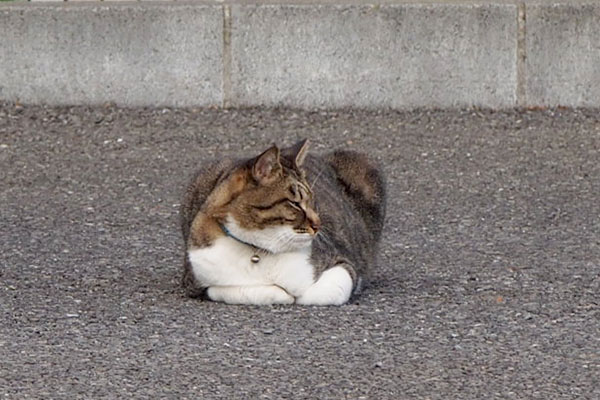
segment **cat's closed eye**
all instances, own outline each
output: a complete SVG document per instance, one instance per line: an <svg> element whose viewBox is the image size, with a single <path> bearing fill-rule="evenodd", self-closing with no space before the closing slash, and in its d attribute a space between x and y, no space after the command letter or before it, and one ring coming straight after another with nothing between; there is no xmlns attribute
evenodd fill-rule
<svg viewBox="0 0 600 400"><path fill-rule="evenodd" d="M293 208L299 211L302 211L302 209L299 203L291 200L288 200L288 205L289 205Z"/></svg>

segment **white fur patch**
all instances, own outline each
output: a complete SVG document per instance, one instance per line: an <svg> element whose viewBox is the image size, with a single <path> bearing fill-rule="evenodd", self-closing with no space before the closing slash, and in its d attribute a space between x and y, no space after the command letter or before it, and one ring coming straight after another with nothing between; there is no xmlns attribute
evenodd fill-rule
<svg viewBox="0 0 600 400"><path fill-rule="evenodd" d="M352 290L352 280L350 275L347 270L340 266L336 266L323 272L317 281L312 285L300 296L296 300L297 304L312 305L341 305L349 300Z"/></svg>
<svg viewBox="0 0 600 400"><path fill-rule="evenodd" d="M225 226L230 233L235 237L245 242L274 253L288 252L301 249L309 246L313 238L309 233L296 233L291 226L279 226L271 227L260 230L248 230L240 226L232 217L228 217Z"/></svg>
<svg viewBox="0 0 600 400"><path fill-rule="evenodd" d="M223 294L223 290L209 290L209 298L213 292L216 297L224 296L222 301L243 304L268 304L267 300L259 299L261 291L265 286L263 298L281 298L273 295L272 285L276 285L294 297L301 295L306 289L314 283L313 267L310 263L310 246L293 252L286 252L277 254L263 253L256 253L254 249L230 237L221 237L210 247L189 250L188 254L194 275L201 284L208 287L241 287L256 286L250 295L247 289L237 289L237 298L234 290L229 290L227 294ZM252 263L250 259L255 254L259 254L261 260L257 263ZM282 302L273 300L272 302Z"/></svg>
<svg viewBox="0 0 600 400"><path fill-rule="evenodd" d="M274 285L268 286L212 286L207 289L207 295L211 300L223 302L231 304L253 304L257 305L280 304L294 304L295 298L281 288Z"/></svg>
<svg viewBox="0 0 600 400"><path fill-rule="evenodd" d="M351 294L353 283L348 271L342 267L334 267L325 271L315 283L314 268L310 262L312 236L308 234L298 234L290 227L275 227L257 231L249 231L242 228L231 218L227 221L226 226L230 233L238 239L228 236L220 237L209 247L188 250L188 255L195 277L203 286L208 287L207 294L212 300L235 304L290 304L294 302L307 305L340 305L348 301ZM238 240L253 244L271 253L261 252ZM259 255L260 259L259 263L252 263L251 258L255 255Z"/></svg>

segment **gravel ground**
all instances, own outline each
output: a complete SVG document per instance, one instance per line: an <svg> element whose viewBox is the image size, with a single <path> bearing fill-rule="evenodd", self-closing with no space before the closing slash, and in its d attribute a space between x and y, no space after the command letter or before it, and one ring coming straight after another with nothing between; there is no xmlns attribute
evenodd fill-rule
<svg viewBox="0 0 600 400"><path fill-rule="evenodd" d="M201 110L27 107L0 104L0 397L11 399L41 398L316 399L600 399L600 111L566 109L500 112L474 110L397 112L258 110ZM274 142L289 144L302 137L310 137L315 152L339 146L366 150L385 165L389 186L388 215L378 270L363 294L342 307L317 308L296 306L229 306L186 298L178 286L182 249L176 213L184 185L198 161L221 154L256 153Z"/></svg>

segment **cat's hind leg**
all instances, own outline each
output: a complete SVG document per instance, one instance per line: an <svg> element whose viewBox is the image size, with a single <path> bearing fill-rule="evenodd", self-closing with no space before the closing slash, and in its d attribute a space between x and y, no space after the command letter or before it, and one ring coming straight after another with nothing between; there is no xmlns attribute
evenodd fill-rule
<svg viewBox="0 0 600 400"><path fill-rule="evenodd" d="M206 293L209 298L214 301L224 302L230 304L247 304L258 305L281 304L292 304L296 299L279 286L273 285L253 285L251 286L212 286L208 288Z"/></svg>
<svg viewBox="0 0 600 400"><path fill-rule="evenodd" d="M310 305L341 305L347 302L352 293L353 283L351 276L347 269L338 265L323 272L317 281L309 287L306 291L296 298L297 304Z"/></svg>

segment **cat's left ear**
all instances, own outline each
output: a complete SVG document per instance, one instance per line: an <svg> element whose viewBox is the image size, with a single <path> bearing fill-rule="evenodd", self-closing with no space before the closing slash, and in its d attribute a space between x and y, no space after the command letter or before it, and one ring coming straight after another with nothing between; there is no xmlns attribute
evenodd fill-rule
<svg viewBox="0 0 600 400"><path fill-rule="evenodd" d="M287 149L286 151L288 158L294 162L294 167L299 168L301 167L308 153L310 143L308 139L303 139Z"/></svg>
<svg viewBox="0 0 600 400"><path fill-rule="evenodd" d="M253 178L259 183L263 185L267 185L275 181L280 176L282 167L279 160L280 152L278 148L274 145L255 159L252 171Z"/></svg>

